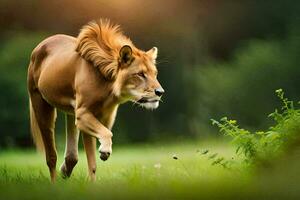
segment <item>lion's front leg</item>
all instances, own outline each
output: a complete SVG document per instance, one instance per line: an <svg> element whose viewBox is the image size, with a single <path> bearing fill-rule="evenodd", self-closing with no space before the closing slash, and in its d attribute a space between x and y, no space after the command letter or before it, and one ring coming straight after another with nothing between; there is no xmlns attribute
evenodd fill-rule
<svg viewBox="0 0 300 200"><path fill-rule="evenodd" d="M104 139L98 141L100 141L100 145L99 149L100 157L101 160L106 161L109 157L112 152L112 137L111 137Z"/></svg>
<svg viewBox="0 0 300 200"><path fill-rule="evenodd" d="M101 123L91 112L86 109L82 108L78 108L80 109L76 109L75 116L76 114L76 119L75 123L79 130L80 130L84 133L89 134L90 136L97 137L101 144L99 150L100 154L101 153L100 157L103 161L107 160L110 155L112 152L112 132Z"/></svg>

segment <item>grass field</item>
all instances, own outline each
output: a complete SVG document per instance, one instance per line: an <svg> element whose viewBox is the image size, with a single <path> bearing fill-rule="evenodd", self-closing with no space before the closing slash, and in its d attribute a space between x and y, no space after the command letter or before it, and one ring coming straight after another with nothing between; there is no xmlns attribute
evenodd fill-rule
<svg viewBox="0 0 300 200"><path fill-rule="evenodd" d="M283 176L277 174L277 168L267 173L259 173L241 164L236 164L232 169L227 169L219 165L212 165L208 155L215 153L230 159L234 156L234 149L225 142L209 141L211 142L192 142L180 144L174 144L138 145L126 147L115 147L113 154L109 160L104 163L98 159L97 180L94 184L87 180L86 158L84 152L80 152L79 161L71 178L66 180L59 178L55 184L49 183L48 172L43 155L38 154L34 151L24 151L20 150L10 151L4 151L0 153L0 200L23 199L41 199L45 200L50 199L58 200L63 199L251 199L282 199L299 197L299 179L294 177L282 178ZM210 150L208 154L202 155L201 152L206 149ZM63 156L61 152L59 156L59 165L61 164ZM174 154L178 159L174 159Z"/></svg>

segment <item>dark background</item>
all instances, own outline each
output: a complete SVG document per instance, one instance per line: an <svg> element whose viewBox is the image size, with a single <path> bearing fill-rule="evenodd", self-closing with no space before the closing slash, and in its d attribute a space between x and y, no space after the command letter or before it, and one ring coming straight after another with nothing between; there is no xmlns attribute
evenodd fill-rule
<svg viewBox="0 0 300 200"><path fill-rule="evenodd" d="M125 32L139 48L147 50L154 46L159 48L158 67L160 81L166 91L159 109L154 111L147 111L130 104L121 105L113 131L115 143L154 142L187 139L185 140L197 139L216 135L216 130L211 128L210 119L225 116L237 119L240 124L248 128L262 129L271 123L271 120L265 120L265 116L272 111L279 103L274 94L275 89L282 88L291 99L298 99L300 92L300 1L294 0L192 0L153 0L149 1L131 0L122 1L112 0L54 0L50 1L40 0L0 0L0 89L1 93L0 104L0 147L25 147L32 146L29 129L28 98L26 87L27 69L31 52L40 41L53 34L62 33L76 36L82 26L92 19L108 18L122 27ZM58 119L57 135L63 136L63 116L60 112Z"/></svg>

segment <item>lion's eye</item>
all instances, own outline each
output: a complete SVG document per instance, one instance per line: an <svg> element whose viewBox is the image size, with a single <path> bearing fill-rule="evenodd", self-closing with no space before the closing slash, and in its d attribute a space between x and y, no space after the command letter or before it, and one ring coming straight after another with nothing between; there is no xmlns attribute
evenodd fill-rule
<svg viewBox="0 0 300 200"><path fill-rule="evenodd" d="M145 76L144 72L141 72L137 73L138 76L142 78L146 78L146 74Z"/></svg>

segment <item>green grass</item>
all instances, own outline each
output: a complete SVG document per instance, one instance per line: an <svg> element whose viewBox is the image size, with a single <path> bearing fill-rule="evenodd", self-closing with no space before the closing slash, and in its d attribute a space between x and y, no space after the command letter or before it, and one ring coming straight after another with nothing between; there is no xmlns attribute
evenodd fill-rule
<svg viewBox="0 0 300 200"><path fill-rule="evenodd" d="M294 197L298 196L298 190L288 190L280 185L267 185L271 175L254 175L257 173L242 164L238 164L231 169L227 169L219 165L211 165L212 161L209 157L209 154L216 153L227 158L234 156L234 149L225 142L209 141L211 142L192 142L179 144L141 145L122 147L115 147L114 151L109 161L103 162L98 159L97 180L95 183L90 183L87 179L87 175L86 160L84 152L80 152L79 161L70 179L66 180L59 177L55 184L51 184L49 180L48 170L44 161L44 156L32 151L15 150L5 151L0 153L0 199L41 199L45 200L49 199L53 199L57 200L62 199L187 199L194 198L225 199L258 198L287 196ZM201 150L210 149L209 153L205 155L201 155ZM59 159L58 166L62 163L63 155L59 153ZM174 153L178 158L177 160L173 159ZM277 190L281 187L283 191Z"/></svg>

